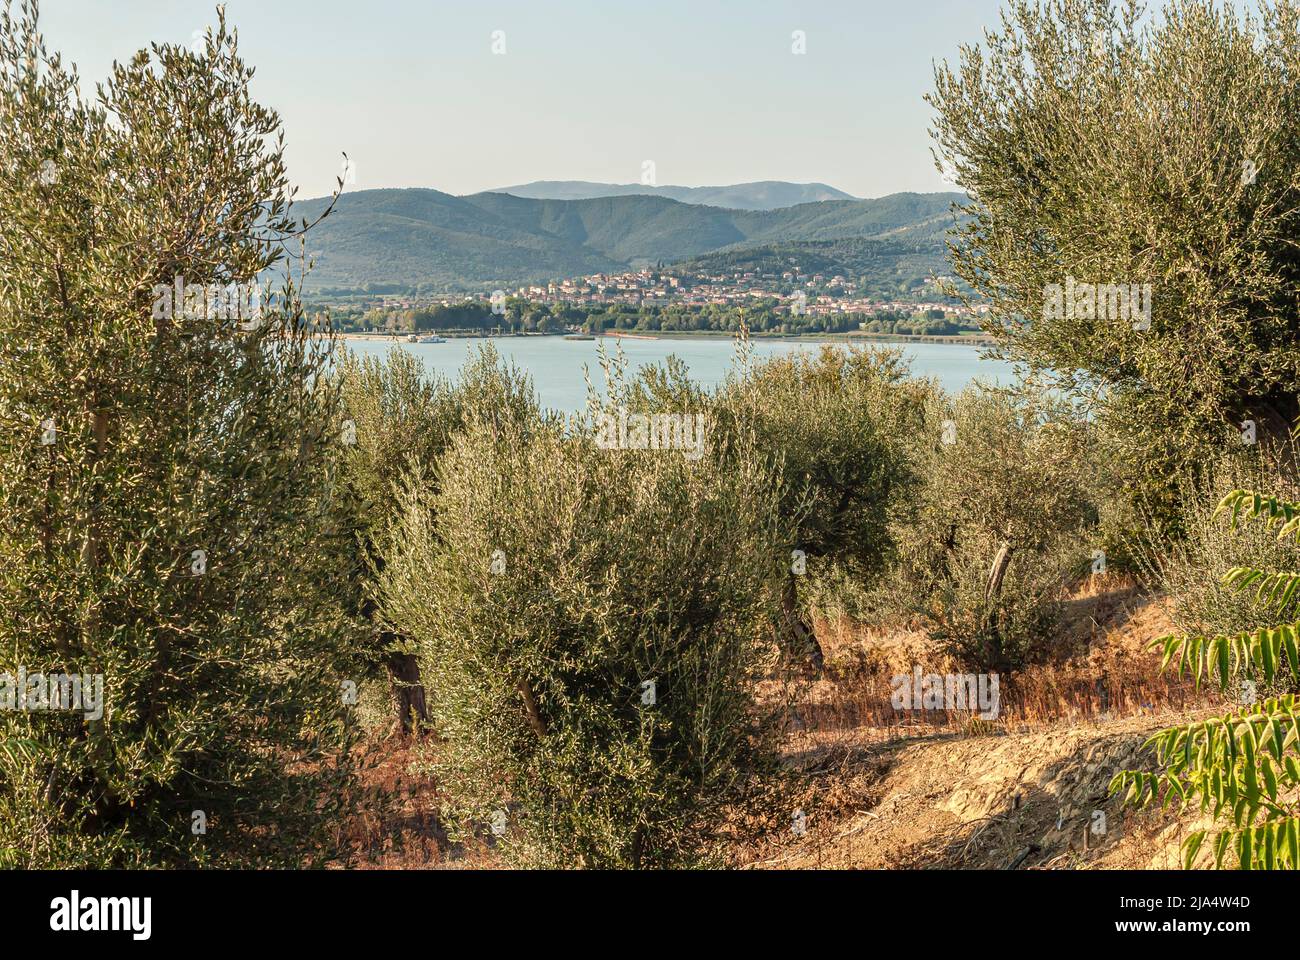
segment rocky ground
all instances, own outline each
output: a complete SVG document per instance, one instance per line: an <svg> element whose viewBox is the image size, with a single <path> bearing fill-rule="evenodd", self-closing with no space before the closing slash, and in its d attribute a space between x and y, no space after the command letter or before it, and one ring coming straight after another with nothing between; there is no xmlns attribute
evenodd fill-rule
<svg viewBox="0 0 1300 960"><path fill-rule="evenodd" d="M963 868L968 869L1133 869L1178 867L1178 846L1196 818L1127 809L1107 789L1117 771L1150 766L1141 745L1156 730L1190 719L1189 715L1169 713L1049 727L1031 732L968 736L949 734L858 745L841 741L806 759L813 783L806 796L806 832L800 837L793 828L771 837L746 865L762 868L901 869Z"/></svg>

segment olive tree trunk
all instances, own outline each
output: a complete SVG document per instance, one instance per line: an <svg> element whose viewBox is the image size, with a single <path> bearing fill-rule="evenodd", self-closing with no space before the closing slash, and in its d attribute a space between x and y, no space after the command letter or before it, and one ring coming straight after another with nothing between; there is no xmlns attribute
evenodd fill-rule
<svg viewBox="0 0 1300 960"><path fill-rule="evenodd" d="M797 594L797 583L793 574L787 574L782 591L780 621L778 628L778 639L784 641L795 655L806 655L814 669L819 673L823 671L825 666L824 652L813 630L803 622Z"/></svg>
<svg viewBox="0 0 1300 960"><path fill-rule="evenodd" d="M404 737L427 727L428 719L425 690L423 686L418 663L414 654L394 650L388 654L387 662L392 696L398 716L398 728ZM387 633L382 636L386 646L391 646L400 639L396 634Z"/></svg>

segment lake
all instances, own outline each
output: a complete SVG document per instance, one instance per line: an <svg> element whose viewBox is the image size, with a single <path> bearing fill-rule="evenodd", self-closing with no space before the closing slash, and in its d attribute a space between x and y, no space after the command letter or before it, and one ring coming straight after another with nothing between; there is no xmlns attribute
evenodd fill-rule
<svg viewBox="0 0 1300 960"><path fill-rule="evenodd" d="M600 340L570 341L558 336L489 338L501 355L531 376L542 405L563 412L579 411L585 407L586 391L582 368L586 365L596 386L604 387L598 360ZM621 343L630 375L644 365L659 363L674 354L686 364L693 380L712 387L725 379L734 358L733 341L720 338L639 340L602 338L607 352L612 354ZM1008 384L1015 379L1010 363L981 357L978 347L955 344L906 343L896 345L911 363L914 375L935 377L947 391L957 392L977 378L983 382ZM419 357L427 369L453 378L484 338L461 338L438 344L419 344L350 338L344 342L355 354L385 357L392 349L404 349ZM758 358L820 349L820 343L806 341L754 340L754 354Z"/></svg>

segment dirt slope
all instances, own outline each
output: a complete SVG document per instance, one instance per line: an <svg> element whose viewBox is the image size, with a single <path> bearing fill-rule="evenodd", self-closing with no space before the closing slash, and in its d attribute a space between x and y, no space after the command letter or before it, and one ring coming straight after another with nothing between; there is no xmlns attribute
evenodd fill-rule
<svg viewBox="0 0 1300 960"><path fill-rule="evenodd" d="M1082 725L1062 725L1037 731L970 737L947 735L856 746L837 743L817 765L807 797L806 833L797 837L793 828L757 857L752 866L774 868L924 869L929 868L1178 868L1178 845L1197 818L1125 809L1107 793L1110 780L1120 769L1151 768L1141 745L1155 731L1191 719L1191 715L1170 713L1158 716L1146 715Z"/></svg>

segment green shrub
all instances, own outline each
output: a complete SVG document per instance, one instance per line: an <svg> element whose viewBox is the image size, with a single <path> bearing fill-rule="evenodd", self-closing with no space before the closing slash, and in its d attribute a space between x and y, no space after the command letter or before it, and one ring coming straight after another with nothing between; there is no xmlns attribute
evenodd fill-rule
<svg viewBox="0 0 1300 960"><path fill-rule="evenodd" d="M1297 569L1300 553L1289 539L1280 539L1264 525L1235 526L1223 523L1215 499L1207 499L1207 490L1246 487L1260 489L1270 486L1283 496L1298 497L1300 490L1280 473L1261 464L1222 461L1207 472L1206 480L1184 482L1184 501L1179 524L1183 535L1173 543L1162 542L1155 531L1148 537L1142 555L1148 579L1170 598L1172 619L1181 632L1197 634L1234 634L1257 626L1260 610L1252 597L1224 583L1224 575L1236 566L1269 569ZM1300 614L1300 604L1292 603L1275 611L1279 618L1290 619Z"/></svg>
<svg viewBox="0 0 1300 960"><path fill-rule="evenodd" d="M445 740L436 752L436 774L461 830L496 822L507 856L535 866L640 867L687 863L707 854L725 806L764 757L769 725L754 705L754 684L767 652L759 630L773 569L776 515L770 478L747 455L724 471L707 456L692 463L677 451L600 449L585 430L537 424L477 424L453 441L431 489L417 480L409 492L397 552L384 574L386 611L418 642L435 724Z"/></svg>
<svg viewBox="0 0 1300 960"><path fill-rule="evenodd" d="M425 370L421 361L408 351L394 348L384 360L345 353L340 369L341 423L352 422L355 439L343 456L342 486L355 520L356 532L366 555L358 563L364 569L383 548L394 515L403 477L413 463L431 466L445 448L458 416L452 401L450 384L443 378Z"/></svg>
<svg viewBox="0 0 1300 960"><path fill-rule="evenodd" d="M1295 799L1300 786L1300 683L1300 623L1281 623L1276 626L1256 627L1232 633L1171 635L1152 644L1163 651L1163 667L1175 665L1179 676L1191 672L1198 684L1215 679L1224 691L1240 683L1236 693L1240 708L1217 717L1164 730L1148 741L1162 772L1123 771L1112 780L1111 792L1124 792L1126 801L1143 806L1158 802L1208 814L1223 827L1214 834L1211 850L1216 867L1230 860L1242 869L1300 869L1300 818ZM1261 616L1277 617L1281 611L1294 611L1300 572L1237 565L1223 574L1223 586L1251 595ZM1215 514L1230 512L1233 529L1241 516L1261 520L1266 529L1277 528L1277 538L1293 544L1300 534L1300 503L1238 489L1221 500ZM1195 830L1183 842L1184 865L1193 866L1211 830ZM1257 685L1275 685L1288 692L1267 698L1257 696Z"/></svg>

